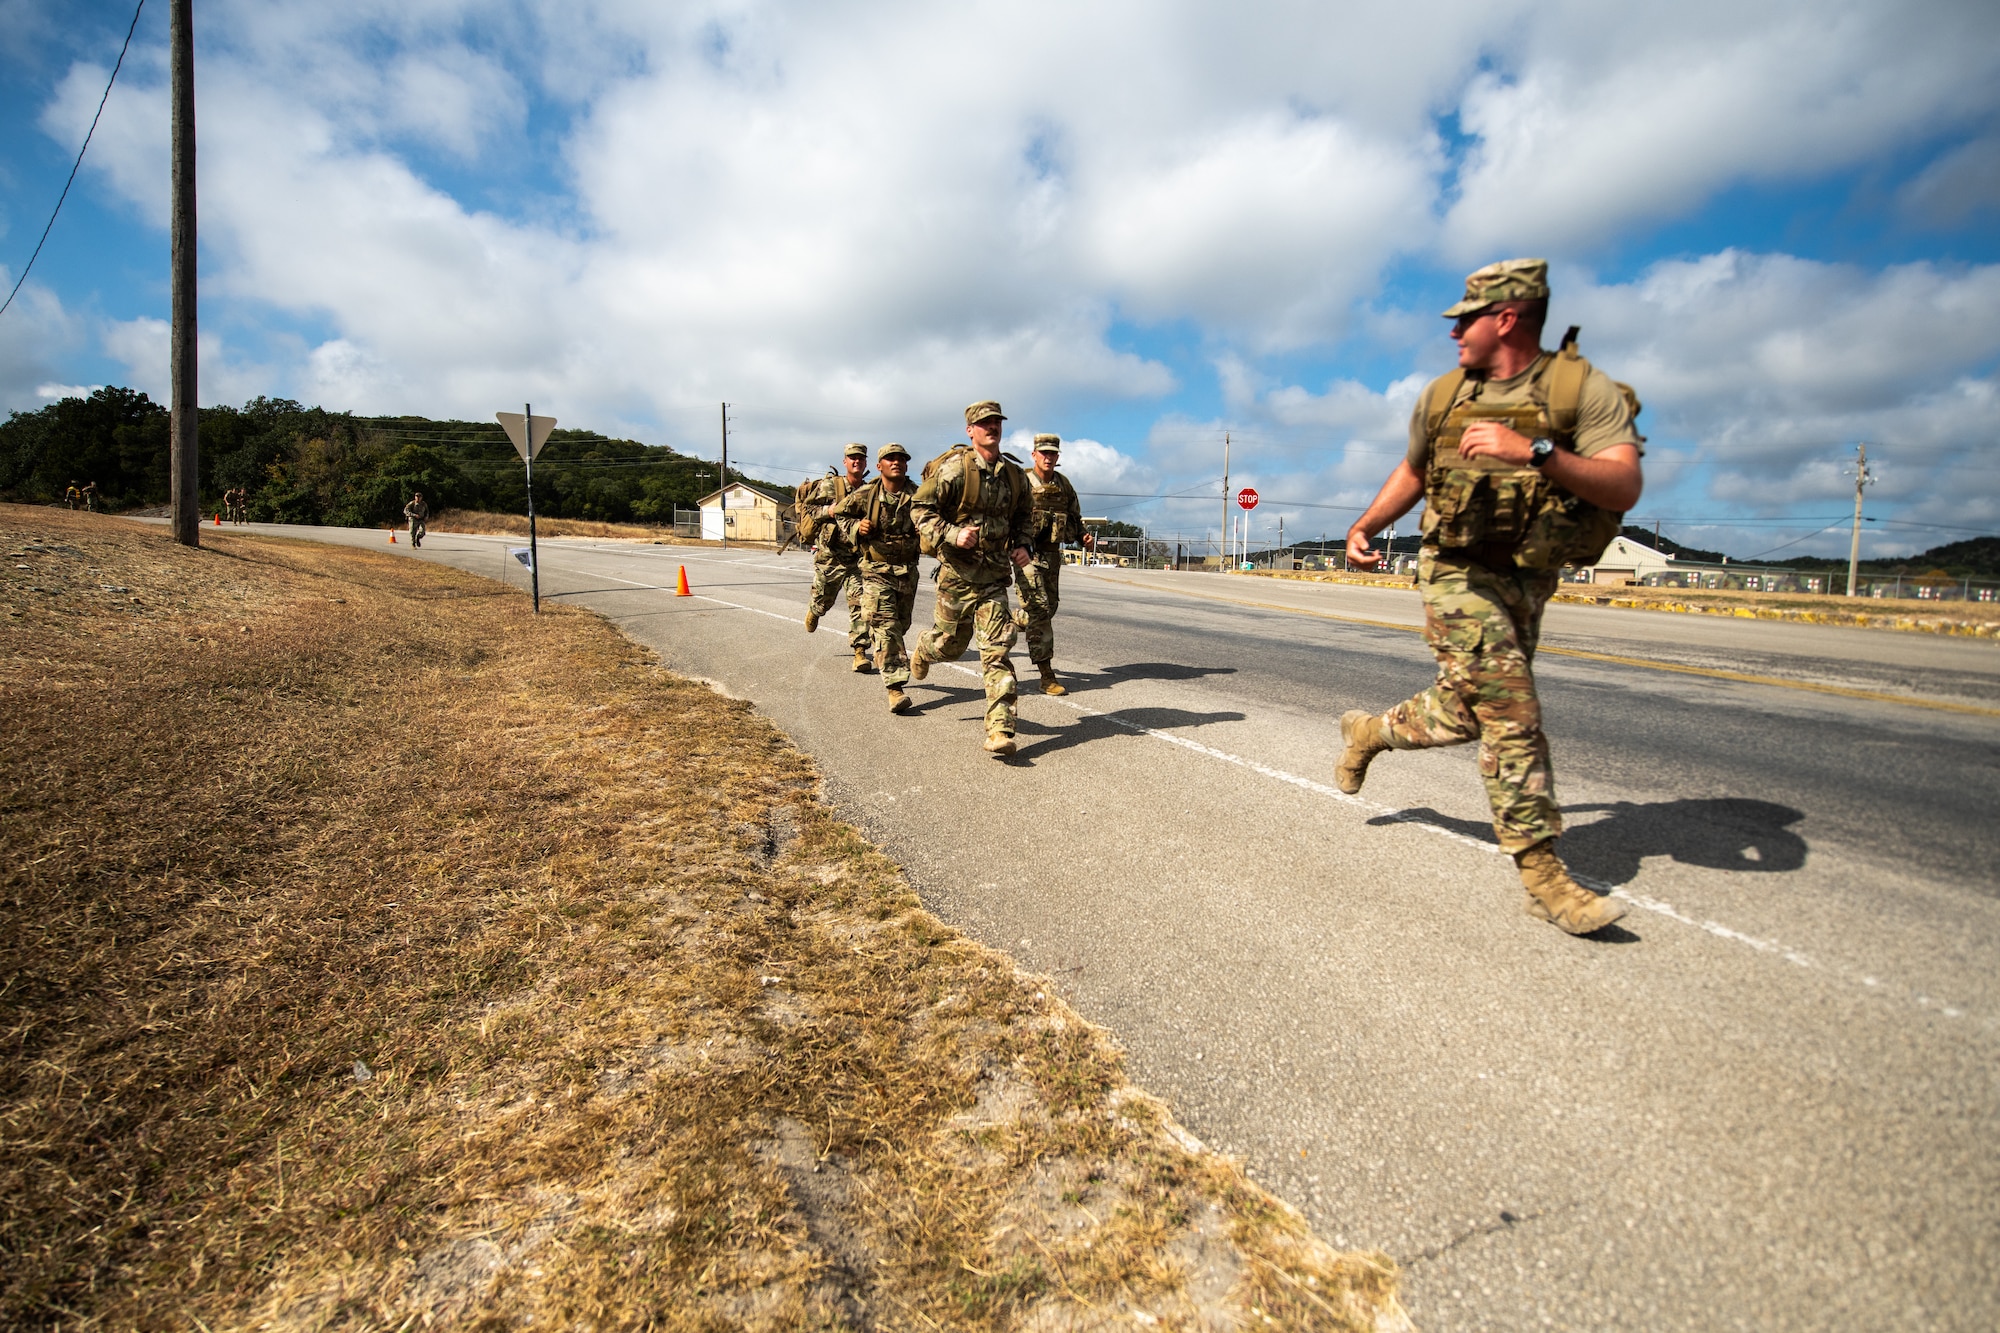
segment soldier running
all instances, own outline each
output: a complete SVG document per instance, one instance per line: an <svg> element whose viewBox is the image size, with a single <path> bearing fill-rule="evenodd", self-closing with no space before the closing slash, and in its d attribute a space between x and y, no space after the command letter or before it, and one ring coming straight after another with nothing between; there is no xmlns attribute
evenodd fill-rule
<svg viewBox="0 0 2000 1333"><path fill-rule="evenodd" d="M905 713L912 704L902 687L912 675L904 643L912 618L919 577L919 537L911 507L916 488L907 480L909 454L899 443L884 444L877 456L878 478L853 492L831 510L829 519L840 524L858 555L862 615L868 630L874 664L882 672L890 712Z"/></svg>
<svg viewBox="0 0 2000 1333"><path fill-rule="evenodd" d="M815 633L820 620L845 587L850 620L848 642L854 653L852 671L865 672L871 667L869 626L862 610L862 584L857 551L838 525L827 520L828 513L862 485L867 472L867 447L859 443L849 443L843 454L843 475L823 477L811 483L811 496L801 493L798 499L802 538L815 542L813 579L804 623L807 633Z"/></svg>
<svg viewBox="0 0 2000 1333"><path fill-rule="evenodd" d="M998 403L990 400L971 404L964 413L971 449L962 446L942 458L918 490L913 507L919 531L940 559L934 626L920 637L911 665L912 679L925 680L930 663L954 660L974 641L981 659L986 698L986 751L1005 758L1015 752L1017 686L1010 652L1017 631L1007 599L1011 571L1030 564L1031 497L1022 468L999 453L1005 418Z"/></svg>
<svg viewBox="0 0 2000 1333"><path fill-rule="evenodd" d="M1063 544L1079 540L1086 550L1094 549L1094 536L1084 530L1079 497L1068 479L1057 472L1061 439L1052 433L1034 436L1032 469L1027 472L1032 494L1033 561L1016 570L1016 584L1022 603L1014 618L1024 630L1030 658L1039 672L1043 694L1059 696L1068 692L1057 679L1053 664L1054 642L1052 623L1059 606L1059 586Z"/></svg>
<svg viewBox="0 0 2000 1333"><path fill-rule="evenodd" d="M1361 569L1379 563L1369 537L1425 500L1418 580L1425 607L1425 636L1440 665L1434 686L1380 715L1352 709L1340 719L1344 748L1335 777L1342 791L1356 793L1379 752L1479 742L1479 759L1499 844L1516 862L1527 892L1526 911L1575 935L1599 931L1624 915L1624 907L1577 884L1553 850L1562 826L1532 666L1544 609L1565 562L1587 563L1599 556L1642 491L1641 438L1634 429L1637 399L1577 354L1573 329L1557 354L1539 345L1549 297L1545 260L1522 259L1493 264L1468 276L1464 299L1447 310L1460 367L1428 385L1412 414L1409 452L1347 535L1348 558Z"/></svg>
<svg viewBox="0 0 2000 1333"><path fill-rule="evenodd" d="M73 480L68 485L65 494L65 502L68 508L74 511L79 509L82 504L82 492L77 482Z"/></svg>
<svg viewBox="0 0 2000 1333"><path fill-rule="evenodd" d="M423 537L427 531L427 521L431 511L420 492L413 492L412 498L403 511L408 523L408 532L411 546L419 549Z"/></svg>

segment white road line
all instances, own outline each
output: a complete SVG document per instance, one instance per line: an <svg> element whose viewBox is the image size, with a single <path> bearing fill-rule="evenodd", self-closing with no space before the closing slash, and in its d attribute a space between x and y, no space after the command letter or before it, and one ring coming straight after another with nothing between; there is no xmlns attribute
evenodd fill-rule
<svg viewBox="0 0 2000 1333"><path fill-rule="evenodd" d="M695 599L714 603L734 609L740 609L789 623L796 623L793 617L698 593L690 593ZM591 572L588 577L609 579L639 589L675 593L678 589L624 579L617 576Z"/></svg>
<svg viewBox="0 0 2000 1333"><path fill-rule="evenodd" d="M1621 899L1645 911L1781 959L1803 969L1821 972L1869 990L1893 992L1920 1008L1954 1019L1966 1016L1963 1009L1906 987L1891 986L1877 978L1818 962L1801 951L1777 941L1758 938L1715 921L1694 917L1662 900L1576 875L1578 882ZM1414 816L1403 810L1343 793L1335 787L1212 747L1185 737L1147 727L1063 698L1049 700L1085 717L1100 718L1129 731L1207 756L1326 798L1397 820L1461 845L1494 856L1507 855L1500 847L1459 833ZM979 680L983 673L959 664L942 664ZM1991 1029L1995 1024L1988 1018L1983 1025Z"/></svg>

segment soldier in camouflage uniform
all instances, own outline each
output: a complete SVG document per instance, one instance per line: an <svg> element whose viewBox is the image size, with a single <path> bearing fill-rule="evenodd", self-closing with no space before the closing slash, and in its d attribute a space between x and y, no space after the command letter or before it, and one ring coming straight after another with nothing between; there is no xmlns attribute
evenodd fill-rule
<svg viewBox="0 0 2000 1333"><path fill-rule="evenodd" d="M829 518L840 525L844 535L858 554L862 615L868 631L874 663L882 673L891 713L904 713L912 704L902 687L911 677L905 641L912 617L919 576L919 536L911 509L916 487L908 479L909 453L899 443L885 444L877 454L878 478L848 496L831 510Z"/></svg>
<svg viewBox="0 0 2000 1333"><path fill-rule="evenodd" d="M420 492L413 492L412 498L406 505L403 511L408 523L408 534L412 548L418 548L427 532L427 524L430 513L429 506Z"/></svg>
<svg viewBox="0 0 2000 1333"><path fill-rule="evenodd" d="M1015 622L1024 629L1030 658L1039 671L1043 693L1058 696L1068 692L1058 680L1053 666L1054 640L1052 621L1059 607L1059 586L1063 543L1079 540L1086 550L1094 547L1094 536L1084 530L1079 498L1069 480L1056 471L1060 450L1060 438L1052 433L1034 436L1033 466L1028 473L1032 496L1033 561L1016 571L1016 584L1022 603Z"/></svg>
<svg viewBox="0 0 2000 1333"><path fill-rule="evenodd" d="M1012 571L1030 563L1031 496L1023 469L1000 454L1004 417L998 402L981 401L966 408L967 434L973 445L947 456L919 487L913 507L919 531L940 558L934 626L920 637L911 665L912 678L923 680L931 663L956 659L974 641L981 659L986 696L986 751L1004 757L1016 752L1016 678L1009 654L1017 631L1006 596Z"/></svg>
<svg viewBox="0 0 2000 1333"><path fill-rule="evenodd" d="M816 490L806 507L819 512L819 521L814 530L814 571L805 626L808 633L815 633L820 620L844 588L850 620L848 642L854 653L853 670L860 673L871 670L870 633L862 604L862 582L856 549L837 524L827 520L826 515L862 485L867 472L867 448L861 443L848 444L843 455L843 476L823 478L814 483Z"/></svg>
<svg viewBox="0 0 2000 1333"><path fill-rule="evenodd" d="M1344 748L1335 778L1343 792L1359 791L1371 759L1382 752L1479 742L1479 761L1499 843L1515 859L1527 892L1527 912L1576 935L1600 930L1624 915L1624 907L1577 884L1553 850L1562 826L1532 667L1544 607L1558 583L1563 550L1538 536L1566 515L1584 514L1611 533L1642 491L1641 444L1633 422L1636 400L1576 354L1572 336L1555 355L1539 344L1549 296L1544 260L1512 260L1470 274L1464 299L1448 309L1461 367L1428 386L1413 413L1409 452L1347 535L1349 560L1364 569L1379 562L1369 537L1427 499L1418 581L1425 605L1425 636L1440 664L1435 685L1380 716L1354 709L1340 719ZM1484 532L1513 532L1507 540L1461 540ZM1466 498L1482 494L1492 498L1483 511ZM1572 375L1567 391L1553 388L1562 373Z"/></svg>

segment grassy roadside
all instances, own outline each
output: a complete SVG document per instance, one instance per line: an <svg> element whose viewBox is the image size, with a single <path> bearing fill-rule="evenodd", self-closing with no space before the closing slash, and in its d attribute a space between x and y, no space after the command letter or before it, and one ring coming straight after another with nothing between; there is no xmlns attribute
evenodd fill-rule
<svg viewBox="0 0 2000 1333"><path fill-rule="evenodd" d="M1809 594L1666 588L1593 586L1574 584L1562 586L1552 601L1638 609L1982 637L2000 637L2000 604L1971 602L1929 603L1913 600L1848 599ZM1244 576L1281 580L1368 585L1414 589L1411 576L1380 575L1363 572L1300 572L1256 570L1239 572Z"/></svg>
<svg viewBox="0 0 2000 1333"><path fill-rule="evenodd" d="M117 520L0 506L5 565L0 870L0 1326L80 1329L591 1328L1403 1328L1392 1266L1380 1256L1336 1254L1126 1082L1109 1042L1010 964L923 913L894 866L818 804L812 765L745 705L663 671L593 616L561 607L539 618L492 582L388 555L205 532L198 553Z"/></svg>

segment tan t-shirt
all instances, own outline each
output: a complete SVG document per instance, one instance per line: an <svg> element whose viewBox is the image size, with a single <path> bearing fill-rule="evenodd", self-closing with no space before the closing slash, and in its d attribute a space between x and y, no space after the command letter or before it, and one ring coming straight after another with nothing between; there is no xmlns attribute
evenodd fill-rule
<svg viewBox="0 0 2000 1333"><path fill-rule="evenodd" d="M1623 394L1609 376L1593 365L1582 386L1574 444L1577 453L1586 458L1614 445L1631 444L1643 452L1643 438L1637 432ZM1504 407L1534 401L1533 385L1554 358L1546 352L1526 370L1509 379L1489 381L1468 372L1451 406L1474 400ZM1431 449L1422 395L1411 417L1407 461L1420 475L1427 467Z"/></svg>

